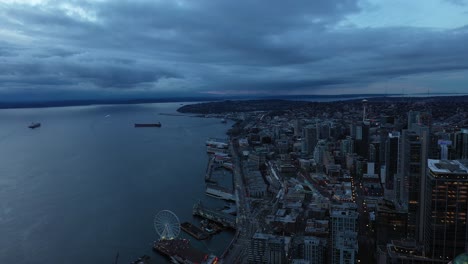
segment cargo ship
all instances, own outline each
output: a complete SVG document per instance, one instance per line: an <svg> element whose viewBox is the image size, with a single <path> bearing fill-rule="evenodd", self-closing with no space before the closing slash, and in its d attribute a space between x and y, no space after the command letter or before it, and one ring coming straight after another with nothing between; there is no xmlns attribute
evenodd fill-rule
<svg viewBox="0 0 468 264"><path fill-rule="evenodd" d="M136 123L135 122L134 127L161 127L161 123L159 122L157 123Z"/></svg>
<svg viewBox="0 0 468 264"><path fill-rule="evenodd" d="M37 128L41 126L41 123L33 123L27 127L29 127L29 128L33 129Z"/></svg>
<svg viewBox="0 0 468 264"><path fill-rule="evenodd" d="M188 222L185 222L181 224L181 229L187 233L191 235L197 239L200 240L208 239L209 238L209 234L204 231L196 226Z"/></svg>
<svg viewBox="0 0 468 264"><path fill-rule="evenodd" d="M174 239L170 240L160 240L155 242L152 249L169 258L172 263L177 263L186 264L193 263L210 264L214 264L218 263L218 258L211 254L207 254L198 250L191 246L189 240L185 239Z"/></svg>

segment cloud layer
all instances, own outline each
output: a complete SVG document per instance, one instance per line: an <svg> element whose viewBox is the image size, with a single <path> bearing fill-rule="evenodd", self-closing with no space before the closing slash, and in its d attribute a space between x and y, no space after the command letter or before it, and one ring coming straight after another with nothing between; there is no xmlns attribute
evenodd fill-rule
<svg viewBox="0 0 468 264"><path fill-rule="evenodd" d="M0 90L3 94L34 90L34 92L73 91L119 92L197 94L314 94L374 92L383 93L389 90L412 92L464 92L468 89L468 6L464 0L452 0L400 1L393 6L379 5L378 1L330 0L299 0L287 2L277 0L259 1L203 0L63 1L37 1L0 0Z"/></svg>

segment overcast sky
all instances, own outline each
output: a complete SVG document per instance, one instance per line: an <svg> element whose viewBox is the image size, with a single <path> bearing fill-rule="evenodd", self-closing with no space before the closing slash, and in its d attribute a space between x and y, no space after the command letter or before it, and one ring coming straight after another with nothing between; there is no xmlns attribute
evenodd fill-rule
<svg viewBox="0 0 468 264"><path fill-rule="evenodd" d="M23 0L0 0L0 95L43 96L78 96L82 94L155 95L202 95L206 94L229 95L257 94L261 95L296 94L405 93L468 92L468 0L363 0L290 0L132 0L126 1L108 0L71 1Z"/></svg>

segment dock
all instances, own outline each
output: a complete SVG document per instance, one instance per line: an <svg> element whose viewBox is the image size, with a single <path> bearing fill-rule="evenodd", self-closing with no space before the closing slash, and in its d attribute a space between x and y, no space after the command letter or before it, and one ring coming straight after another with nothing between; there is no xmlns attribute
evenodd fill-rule
<svg viewBox="0 0 468 264"><path fill-rule="evenodd" d="M224 227L223 227L216 223L212 221L205 219L201 221L201 225L208 234L213 235L218 233L222 231L223 231Z"/></svg>
<svg viewBox="0 0 468 264"><path fill-rule="evenodd" d="M192 263L213 264L218 262L218 258L216 256L202 252L199 250L191 246L189 240L183 239L173 239L169 240L160 240L155 242L152 249L169 258L172 261L176 263Z"/></svg>
<svg viewBox="0 0 468 264"><path fill-rule="evenodd" d="M205 178L205 182L210 182L211 180L211 175L213 170L214 162L215 157L211 157L209 160L208 165L206 171Z"/></svg>
<svg viewBox="0 0 468 264"><path fill-rule="evenodd" d="M147 255L142 255L144 256L140 257L136 260L130 263L133 264L150 264L150 260L151 258Z"/></svg>
<svg viewBox="0 0 468 264"><path fill-rule="evenodd" d="M224 227L227 227L235 229L236 227L236 217L232 215L228 214L222 212L207 208L200 202L197 202L193 207L193 215L199 216L215 222L220 224Z"/></svg>
<svg viewBox="0 0 468 264"><path fill-rule="evenodd" d="M205 192L206 195L219 199L231 201L236 201L235 196L231 190L227 188L220 186L216 184L207 184Z"/></svg>
<svg viewBox="0 0 468 264"><path fill-rule="evenodd" d="M196 226L188 222L185 222L181 224L181 229L187 233L194 237L198 240L202 240L207 239L210 237L209 234Z"/></svg>

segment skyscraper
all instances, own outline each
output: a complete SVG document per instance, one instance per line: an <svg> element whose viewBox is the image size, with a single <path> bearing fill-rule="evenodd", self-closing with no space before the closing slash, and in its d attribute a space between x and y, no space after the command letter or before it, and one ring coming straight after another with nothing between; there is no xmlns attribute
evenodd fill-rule
<svg viewBox="0 0 468 264"><path fill-rule="evenodd" d="M267 263L268 259L267 258L266 253L268 249L268 240L272 238L273 236L269 234L259 233L255 233L250 242L249 253L248 260L249 258L249 263Z"/></svg>
<svg viewBox="0 0 468 264"><path fill-rule="evenodd" d="M351 231L342 231L337 234L333 254L333 263L346 264L353 264L357 263L358 242L357 239L357 232Z"/></svg>
<svg viewBox="0 0 468 264"><path fill-rule="evenodd" d="M321 124L317 127L319 128L318 134L318 138L321 139L327 139L329 138L331 134L330 133L330 124L326 122Z"/></svg>
<svg viewBox="0 0 468 264"><path fill-rule="evenodd" d="M424 240L427 254L430 258L449 261L468 249L468 220L468 166L467 161L455 160L435 160L429 159L426 183L426 199L425 204L426 208L424 236Z"/></svg>
<svg viewBox="0 0 468 264"><path fill-rule="evenodd" d="M340 209L332 208L330 214L330 222L331 226L330 231L330 240L331 262L332 264L347 263L354 263L355 258L355 254L357 251L357 222L358 214L356 211L349 209Z"/></svg>
<svg viewBox="0 0 468 264"><path fill-rule="evenodd" d="M349 136L347 136L346 139L343 139L340 144L340 151L342 156L346 156L347 153L352 154L354 151L354 144L353 139Z"/></svg>
<svg viewBox="0 0 468 264"><path fill-rule="evenodd" d="M468 159L468 128L462 128L459 132L455 133L455 143L454 141L455 154L456 158L461 159Z"/></svg>
<svg viewBox="0 0 468 264"><path fill-rule="evenodd" d="M355 137L355 152L361 156L365 158L368 158L369 138L369 123L365 122L358 124L355 127L356 134Z"/></svg>
<svg viewBox="0 0 468 264"><path fill-rule="evenodd" d="M322 238L307 236L309 237L304 237L304 259L309 261L311 263L324 263L325 260L326 240Z"/></svg>
<svg viewBox="0 0 468 264"><path fill-rule="evenodd" d="M423 152L423 146L426 144L423 137L422 137L415 132L410 130L403 130L402 135L402 141L400 155L400 167L401 185L399 186L401 195L398 200L408 211L408 238L418 239L417 232L417 227L423 224L423 218L420 218L421 202L420 204L421 194L421 190L424 190L424 186L421 185L422 180L425 176L425 170L427 155L427 153Z"/></svg>
<svg viewBox="0 0 468 264"><path fill-rule="evenodd" d="M273 237L275 238L270 238L267 243L267 257L268 263L275 264L285 264L287 263L285 247L285 241L284 237Z"/></svg>
<svg viewBox="0 0 468 264"><path fill-rule="evenodd" d="M386 177L385 188L388 190L393 190L395 184L394 179L395 181L395 175L398 171L399 152L400 136L400 132L391 132L388 136L385 146L385 159Z"/></svg>
<svg viewBox="0 0 468 264"><path fill-rule="evenodd" d="M299 119L296 119L294 122L294 136L299 137L301 136L302 132L302 125L303 121Z"/></svg>
<svg viewBox="0 0 468 264"><path fill-rule="evenodd" d="M418 123L418 117L420 113L421 112L415 111L410 111L408 112L407 129L411 130L413 129L413 125Z"/></svg>
<svg viewBox="0 0 468 264"><path fill-rule="evenodd" d="M375 227L376 235L376 243L379 245L385 245L392 240L400 239L406 237L407 233L407 213L404 211L399 209L395 206L394 202L387 200L383 199L378 202L376 209Z"/></svg>
<svg viewBox="0 0 468 264"><path fill-rule="evenodd" d="M317 130L317 129L316 125L309 125L303 128L303 152L307 154L309 154L313 153L315 147L318 141Z"/></svg>

